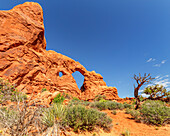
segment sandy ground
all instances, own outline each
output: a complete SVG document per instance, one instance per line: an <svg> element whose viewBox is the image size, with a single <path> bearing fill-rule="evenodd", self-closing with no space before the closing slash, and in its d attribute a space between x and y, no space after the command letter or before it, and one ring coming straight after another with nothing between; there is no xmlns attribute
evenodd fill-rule
<svg viewBox="0 0 170 136"><path fill-rule="evenodd" d="M120 134L126 130L128 130L130 132L130 136L170 136L170 125L167 125L162 127L158 127L147 125L142 123L138 123L132 119L131 120L131 115L123 113L125 112L123 111L117 111L117 113L118 114L114 115L110 112L112 111L106 110L102 112L106 112L113 120L113 127L110 133L107 133L100 129L92 132L85 132L77 134L72 132L71 135L72 136L120 136Z"/></svg>

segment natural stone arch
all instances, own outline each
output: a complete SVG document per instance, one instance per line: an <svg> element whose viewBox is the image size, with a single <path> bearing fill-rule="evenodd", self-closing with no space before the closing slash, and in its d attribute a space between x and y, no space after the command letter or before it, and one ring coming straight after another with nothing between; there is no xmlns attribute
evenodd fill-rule
<svg viewBox="0 0 170 136"><path fill-rule="evenodd" d="M58 71L57 74L58 77L63 77L61 76L67 75L67 72L64 70L56 70Z"/></svg>
<svg viewBox="0 0 170 136"><path fill-rule="evenodd" d="M63 72L61 71L58 73L60 78L61 77L63 76Z"/></svg>
<svg viewBox="0 0 170 136"><path fill-rule="evenodd" d="M78 71L74 71L76 72L72 73L72 75L75 80L77 85L80 90L83 88L84 80L84 76Z"/></svg>
<svg viewBox="0 0 170 136"><path fill-rule="evenodd" d="M75 68L75 72L78 71L79 72L84 76L86 71L83 69L79 68Z"/></svg>
<svg viewBox="0 0 170 136"><path fill-rule="evenodd" d="M0 62L0 77L7 79L17 85L17 89L22 91L28 94L36 93L43 88L47 88L52 94L56 91L62 92L63 91L75 97L85 100L90 100L94 99L97 94L102 94L107 96L107 99L114 99L119 98L117 92L116 88L112 87L107 87L101 75L96 73L93 71L87 71L85 67L78 62L66 56L61 54L54 51L48 50L50 51L45 50L46 45L46 41L44 35L44 28L42 10L41 6L36 3L28 2L17 6L11 10L7 11L0 11L0 20L7 22L9 24L2 23L0 27L2 31L1 32L1 37ZM83 85L80 90L78 87L75 80L72 75L75 71L79 71L84 77L84 81ZM63 77L59 77L59 72L63 73ZM18 33L18 31L21 31L21 28L17 26L22 26L22 33ZM18 14L14 14L19 10ZM19 22L16 20L21 20ZM8 44L5 42L8 41ZM27 27L29 24L29 28Z"/></svg>

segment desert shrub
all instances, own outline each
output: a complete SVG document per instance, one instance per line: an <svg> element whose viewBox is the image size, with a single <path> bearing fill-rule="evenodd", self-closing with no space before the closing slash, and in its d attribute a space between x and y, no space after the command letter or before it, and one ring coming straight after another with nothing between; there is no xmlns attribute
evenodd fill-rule
<svg viewBox="0 0 170 136"><path fill-rule="evenodd" d="M82 102L78 99L78 100L73 99L69 101L68 106L78 105Z"/></svg>
<svg viewBox="0 0 170 136"><path fill-rule="evenodd" d="M95 126L97 126L101 127L105 129L109 129L111 126L111 124L112 120L108 117L107 117L105 113L99 112L98 110L94 109L88 109L81 105L76 105L74 106L68 107L66 111L65 118L63 121L64 124L70 126L72 128L74 128L74 131L83 130L93 130Z"/></svg>
<svg viewBox="0 0 170 136"><path fill-rule="evenodd" d="M47 91L47 89L46 88L42 88L41 92Z"/></svg>
<svg viewBox="0 0 170 136"><path fill-rule="evenodd" d="M126 114L130 114L131 110L132 109L126 108L125 111Z"/></svg>
<svg viewBox="0 0 170 136"><path fill-rule="evenodd" d="M132 110L131 109L130 114L135 120L140 121L140 112L137 110Z"/></svg>
<svg viewBox="0 0 170 136"><path fill-rule="evenodd" d="M72 101L73 100L78 101L81 99L76 98L78 97L73 97Z"/></svg>
<svg viewBox="0 0 170 136"><path fill-rule="evenodd" d="M82 100L77 99L73 99L69 101L68 105L69 107L75 105L80 105L89 106L90 104L90 102Z"/></svg>
<svg viewBox="0 0 170 136"><path fill-rule="evenodd" d="M22 102L18 99L16 97L16 104L14 105L10 105L7 107L5 107L1 106L0 111L0 125L3 129L4 133L5 133L12 136L19 136L28 135L31 133L33 133L32 131L34 130L34 135L40 133L45 129L40 122L40 108L38 107L33 107L29 105L30 104L25 101L26 100L22 100Z"/></svg>
<svg viewBox="0 0 170 136"><path fill-rule="evenodd" d="M24 101L27 97L24 93L17 91L18 90L14 87L16 86L9 83L10 82L3 80L5 79L0 78L0 103L3 104L1 103L6 103L6 101L17 101L16 98L20 100L20 101L24 99Z"/></svg>
<svg viewBox="0 0 170 136"><path fill-rule="evenodd" d="M48 108L44 108L43 107L42 112L43 117L42 115L42 122L48 127L52 127L56 122L56 124L60 124L62 120L64 117L65 109L64 105L60 104L62 103L59 103L55 104L51 104L53 105Z"/></svg>
<svg viewBox="0 0 170 136"><path fill-rule="evenodd" d="M121 103L110 101L106 102L106 103L109 110L120 109L120 110L124 109L124 105Z"/></svg>
<svg viewBox="0 0 170 136"><path fill-rule="evenodd" d="M63 103L63 102L65 99L63 95L59 94L54 98L53 102L56 103Z"/></svg>
<svg viewBox="0 0 170 136"><path fill-rule="evenodd" d="M84 100L83 105L88 106L89 106L91 102L87 101L85 101Z"/></svg>
<svg viewBox="0 0 170 136"><path fill-rule="evenodd" d="M96 101L92 103L91 102L90 107L99 109L100 110L110 109L108 110L120 109L121 110L125 108L123 104L121 103L119 103L111 101L103 101L105 102L101 101L103 102L99 101Z"/></svg>
<svg viewBox="0 0 170 136"><path fill-rule="evenodd" d="M125 112L126 114L130 114L136 121L140 121L140 112L137 110L126 108Z"/></svg>
<svg viewBox="0 0 170 136"><path fill-rule="evenodd" d="M96 101L92 103L91 102L90 107L100 109L98 110L103 110L108 109L108 107L107 102L102 102Z"/></svg>
<svg viewBox="0 0 170 136"><path fill-rule="evenodd" d="M121 136L130 136L130 131L126 129L124 133L123 131L121 134Z"/></svg>
<svg viewBox="0 0 170 136"><path fill-rule="evenodd" d="M108 102L108 100L102 99L100 100L98 101L100 102Z"/></svg>
<svg viewBox="0 0 170 136"><path fill-rule="evenodd" d="M167 123L170 122L170 108L165 106L164 102L158 101L153 101L149 100L145 102L144 102L141 107L140 111L142 119L143 121L144 119L144 122L156 125L162 125Z"/></svg>
<svg viewBox="0 0 170 136"><path fill-rule="evenodd" d="M123 103L124 108L132 109L134 107L132 105L125 102L126 103Z"/></svg>
<svg viewBox="0 0 170 136"><path fill-rule="evenodd" d="M69 94L65 94L65 98L67 99L71 99L71 96Z"/></svg>
<svg viewBox="0 0 170 136"><path fill-rule="evenodd" d="M120 110L124 109L124 105L121 103L117 103L117 109L121 109Z"/></svg>
<svg viewBox="0 0 170 136"><path fill-rule="evenodd" d="M108 101L107 104L109 110L113 110L117 109L117 104L118 106L117 102Z"/></svg>
<svg viewBox="0 0 170 136"><path fill-rule="evenodd" d="M114 115L118 114L117 113L116 110L112 110L111 114L112 113Z"/></svg>
<svg viewBox="0 0 170 136"><path fill-rule="evenodd" d="M55 104L55 102L53 105L48 108L43 108L42 110L42 114L41 121L46 127L47 125L47 131L45 132L46 134L44 135L49 135L54 134L59 135L61 133L61 129L64 129L62 122L65 117L64 114L65 116L65 106L60 103Z"/></svg>
<svg viewBox="0 0 170 136"><path fill-rule="evenodd" d="M135 105L136 104L136 100L134 98L131 103L133 104L131 105Z"/></svg>
<svg viewBox="0 0 170 136"><path fill-rule="evenodd" d="M104 99L105 101L106 97L105 95L99 95L101 94L97 95L96 95L94 100L97 101L99 101L103 99Z"/></svg>

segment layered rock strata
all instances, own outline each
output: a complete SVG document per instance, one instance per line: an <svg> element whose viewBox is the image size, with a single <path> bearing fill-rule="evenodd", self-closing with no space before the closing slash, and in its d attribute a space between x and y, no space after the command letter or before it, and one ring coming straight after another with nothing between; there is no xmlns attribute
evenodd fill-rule
<svg viewBox="0 0 170 136"><path fill-rule="evenodd" d="M36 3L30 2L26 2L26 3L19 5L8 11L0 11L0 77L7 79L11 82L16 84L17 89L24 92L28 94L37 94L41 93L42 88L49 90L48 97L53 98L54 94L58 94L58 92L64 92L78 98L86 100L93 99L97 94L105 95L107 99L119 99L116 87L107 87L101 75L94 72L87 71L81 64L68 57L58 53L54 51L46 51L46 41L44 35L43 11L40 5ZM84 81L83 85L80 90L77 85L75 80L72 75L75 71L79 71L84 77ZM63 75L60 77L58 72L62 72Z"/></svg>

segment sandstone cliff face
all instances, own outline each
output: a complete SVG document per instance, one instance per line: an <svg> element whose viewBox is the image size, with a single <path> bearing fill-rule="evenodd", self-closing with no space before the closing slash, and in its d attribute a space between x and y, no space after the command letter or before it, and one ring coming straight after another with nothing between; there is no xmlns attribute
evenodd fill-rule
<svg viewBox="0 0 170 136"><path fill-rule="evenodd" d="M43 12L41 6L36 3L28 2L23 4L19 5L8 11L0 11L0 77L7 79L11 82L16 84L18 90L31 94L33 93L38 95L41 91L43 87L50 91L49 97L50 97L57 92L64 92L81 99L94 99L95 96L99 94L106 95L107 99L115 99L119 98L116 87L107 87L105 81L104 83L103 78L100 74L96 74L94 71L90 72L85 69L81 64L68 57L53 51L46 51L46 41L44 35ZM81 91L78 87L75 80L72 75L75 71L79 71L84 77L84 81ZM63 72L63 76L59 77L59 72Z"/></svg>

